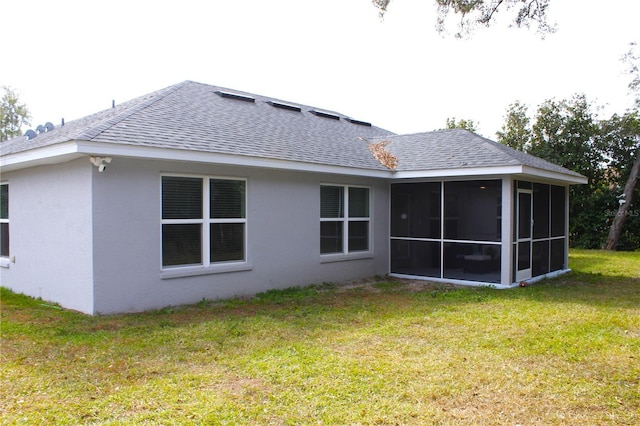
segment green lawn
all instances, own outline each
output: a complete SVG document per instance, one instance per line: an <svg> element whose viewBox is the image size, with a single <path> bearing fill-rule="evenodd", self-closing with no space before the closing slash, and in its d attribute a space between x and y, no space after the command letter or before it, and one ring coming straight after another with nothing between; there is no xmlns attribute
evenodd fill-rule
<svg viewBox="0 0 640 426"><path fill-rule="evenodd" d="M301 289L268 292L249 300L236 299L132 315L89 317L3 290L0 392L1 424L368 424L522 424L639 424L640 414L640 253L571 251L573 273L524 288L505 290L456 288L391 281L345 288L327 284Z"/></svg>

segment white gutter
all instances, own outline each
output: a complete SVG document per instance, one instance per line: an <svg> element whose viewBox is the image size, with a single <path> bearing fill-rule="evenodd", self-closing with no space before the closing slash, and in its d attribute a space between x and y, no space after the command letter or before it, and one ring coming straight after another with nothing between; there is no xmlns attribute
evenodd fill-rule
<svg viewBox="0 0 640 426"><path fill-rule="evenodd" d="M0 157L0 168L5 172L42 165L63 163L86 155L93 156L104 156L205 163L267 168L274 169L347 175L398 180L403 179L427 179L431 178L505 176L505 175L534 177L552 181L559 181L572 184L585 184L589 181L585 177L544 170L523 165L509 166L478 167L407 171L375 170L343 166L337 166L278 159L272 159L232 154L225 154L186 150L84 141L71 141Z"/></svg>
<svg viewBox="0 0 640 426"><path fill-rule="evenodd" d="M287 160L271 159L233 154L224 154L175 149L104 143L84 141L72 141L0 157L0 167L5 172L41 165L63 163L84 156L101 156L133 158L159 160L193 162L267 168L274 169L361 176L379 178L390 178L390 172L385 170L373 170L342 166L335 166Z"/></svg>

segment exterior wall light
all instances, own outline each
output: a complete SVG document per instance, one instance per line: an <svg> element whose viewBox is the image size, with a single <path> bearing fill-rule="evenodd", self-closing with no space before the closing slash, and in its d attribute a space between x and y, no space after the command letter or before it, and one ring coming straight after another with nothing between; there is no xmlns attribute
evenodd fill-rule
<svg viewBox="0 0 640 426"><path fill-rule="evenodd" d="M90 157L90 160L93 165L97 167L99 172L102 173L106 168L106 164L108 164L112 161L112 157Z"/></svg>

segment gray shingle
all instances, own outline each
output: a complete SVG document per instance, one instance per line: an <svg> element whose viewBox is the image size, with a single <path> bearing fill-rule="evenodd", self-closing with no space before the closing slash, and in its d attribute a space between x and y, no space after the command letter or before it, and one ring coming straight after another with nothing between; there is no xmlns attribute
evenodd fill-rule
<svg viewBox="0 0 640 426"><path fill-rule="evenodd" d="M517 166L526 166L548 171L580 177L581 175L557 165L485 138L463 129L451 129L407 135L396 135L373 138L374 142L388 141L386 148L389 152L398 158L398 171L413 171L484 167Z"/></svg>
<svg viewBox="0 0 640 426"><path fill-rule="evenodd" d="M420 171L465 168L522 165L573 176L581 176L559 166L502 145L464 130L456 129L406 135L396 135L388 131L358 120L349 121L348 117L336 112L200 83L185 81L86 117L69 122L29 140L23 135L0 144L0 155L4 156L75 140L109 144L156 147L201 152L226 154L382 171L388 169L375 159L369 148L370 143L389 141L385 148L398 159L397 171ZM241 94L253 98L254 102L222 96L217 91ZM300 107L300 111L274 106L270 101L282 102L287 105ZM310 111L322 111L330 116L321 116Z"/></svg>
<svg viewBox="0 0 640 426"><path fill-rule="evenodd" d="M198 83L186 81L67 124L29 140L24 137L17 137L0 145L1 154L6 155L74 140L81 140L114 144L135 145L218 153L368 169L385 169L370 156L367 143L363 139L393 133L377 127L355 124L347 121L344 115L332 111L340 120L316 116L309 112L313 107L302 105L300 112L275 107L266 102L276 99ZM255 97L255 103L224 97L214 93L219 90Z"/></svg>

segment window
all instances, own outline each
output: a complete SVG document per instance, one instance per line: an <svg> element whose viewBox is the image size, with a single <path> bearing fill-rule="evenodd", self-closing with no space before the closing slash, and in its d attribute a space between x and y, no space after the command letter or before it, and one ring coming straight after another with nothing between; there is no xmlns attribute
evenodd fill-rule
<svg viewBox="0 0 640 426"><path fill-rule="evenodd" d="M244 262L246 258L245 249L246 221L246 180L201 177L162 176L162 267L198 265L208 266L212 264L227 262Z"/></svg>
<svg viewBox="0 0 640 426"><path fill-rule="evenodd" d="M321 202L320 245L320 254L333 254L369 251L370 213L369 188L350 186L334 186L322 185L320 193Z"/></svg>
<svg viewBox="0 0 640 426"><path fill-rule="evenodd" d="M4 183L0 185L0 257L9 257L9 184Z"/></svg>

